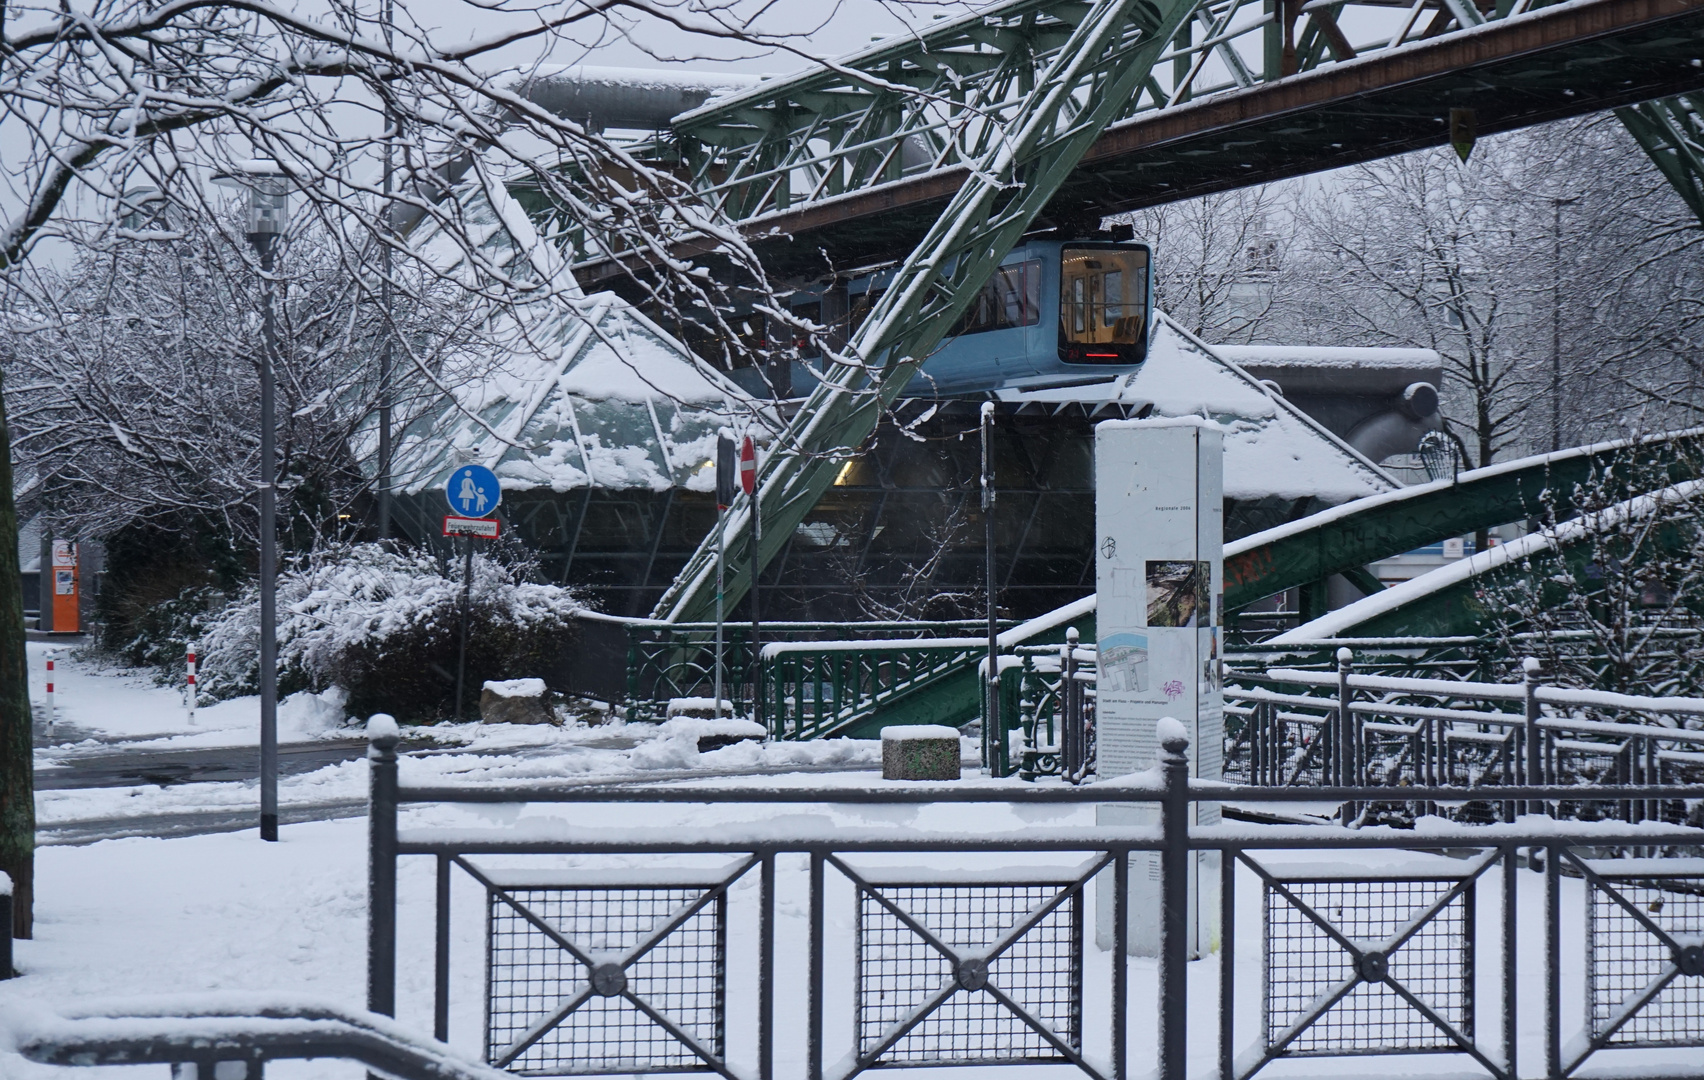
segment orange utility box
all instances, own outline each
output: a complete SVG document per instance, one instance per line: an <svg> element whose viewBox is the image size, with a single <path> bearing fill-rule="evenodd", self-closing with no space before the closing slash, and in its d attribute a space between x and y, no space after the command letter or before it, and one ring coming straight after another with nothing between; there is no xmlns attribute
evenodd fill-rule
<svg viewBox="0 0 1704 1080"><path fill-rule="evenodd" d="M80 575L77 543L69 541L55 540L50 543L50 555L42 579L41 615L40 624L42 630L55 633L76 633L80 631L79 603L80 599Z"/></svg>

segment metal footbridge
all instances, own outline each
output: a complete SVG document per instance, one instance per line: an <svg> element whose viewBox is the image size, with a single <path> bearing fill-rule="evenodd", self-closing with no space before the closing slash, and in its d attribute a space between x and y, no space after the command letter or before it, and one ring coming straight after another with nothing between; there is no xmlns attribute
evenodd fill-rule
<svg viewBox="0 0 1704 1080"><path fill-rule="evenodd" d="M1079 233L1106 214L1433 146L1608 108L1621 108L1623 120L1695 208L1704 208L1700 123L1689 94L1704 90L1704 0L1313 2L1298 0L1013 0L714 101L675 117L666 136L645 149L747 234L776 277L802 277L887 259L900 263L892 282L778 441L759 478L762 563L770 562L1020 236L1042 228ZM654 617L676 623L704 620L715 608L715 538L709 537L656 607ZM604 250L596 236L580 236L575 273L587 287L634 288L659 254ZM740 496L729 518L727 603L737 602L749 585L752 501ZM670 257L714 259L715 238L686 232L660 241Z"/></svg>

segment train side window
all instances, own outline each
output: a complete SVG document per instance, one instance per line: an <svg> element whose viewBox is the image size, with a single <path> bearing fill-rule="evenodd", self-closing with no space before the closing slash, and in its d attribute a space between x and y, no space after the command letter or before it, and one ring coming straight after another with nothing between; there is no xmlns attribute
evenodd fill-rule
<svg viewBox="0 0 1704 1080"><path fill-rule="evenodd" d="M998 268L972 301L965 313L948 335L955 336L1035 325L1040 319L1040 294L1041 260L1032 260Z"/></svg>

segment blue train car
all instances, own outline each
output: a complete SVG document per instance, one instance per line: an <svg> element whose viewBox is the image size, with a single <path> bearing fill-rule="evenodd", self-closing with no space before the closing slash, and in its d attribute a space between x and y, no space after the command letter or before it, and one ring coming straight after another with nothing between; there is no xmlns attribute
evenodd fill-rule
<svg viewBox="0 0 1704 1080"><path fill-rule="evenodd" d="M1011 250L954 329L905 390L907 397L964 396L996 389L1079 385L1105 380L1136 369L1146 357L1152 322L1152 263L1150 247L1138 242L1103 240L1067 241L1031 240ZM794 295L795 312L854 334L895 273L889 269L853 278L845 286L846 317L836 319L829 293L804 290ZM792 365L790 395L808 394L816 379L809 359Z"/></svg>

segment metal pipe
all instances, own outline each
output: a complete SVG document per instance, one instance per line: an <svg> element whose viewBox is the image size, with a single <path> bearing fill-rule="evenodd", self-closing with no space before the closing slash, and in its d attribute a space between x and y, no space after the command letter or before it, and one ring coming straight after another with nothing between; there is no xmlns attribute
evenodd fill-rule
<svg viewBox="0 0 1704 1080"><path fill-rule="evenodd" d="M774 985L776 880L775 853L769 851L762 853L760 867L758 1044L759 1080L774 1080L774 1022L775 1002Z"/></svg>
<svg viewBox="0 0 1704 1080"><path fill-rule="evenodd" d="M1337 742L1338 758L1334 772L1339 784L1346 787L1354 785L1357 778L1352 763L1353 750L1352 713L1353 692L1348 681L1352 669L1353 653L1351 649L1344 647L1337 650L1338 677ZM1346 826L1355 820L1356 811L1351 803L1345 802L1339 809L1340 822Z"/></svg>
<svg viewBox="0 0 1704 1080"><path fill-rule="evenodd" d="M1179 730L1168 734L1161 730L1161 744L1165 792L1160 804L1161 828L1164 842L1161 853L1161 907L1159 963L1159 1080L1186 1080L1188 1039L1187 1006L1190 847L1187 739Z"/></svg>
<svg viewBox="0 0 1704 1080"><path fill-rule="evenodd" d="M1545 1077L1560 1078L1561 1052L1560 982L1561 951L1560 900L1560 866L1561 848L1553 843L1545 849L1545 916L1546 924L1545 971Z"/></svg>
<svg viewBox="0 0 1704 1080"><path fill-rule="evenodd" d="M1219 1039L1219 1080L1234 1080L1235 952L1235 886L1236 852L1228 849L1220 852L1220 936Z"/></svg>
<svg viewBox="0 0 1704 1080"><path fill-rule="evenodd" d="M1504 1075L1512 1080L1517 1076L1517 951L1518 873L1516 846L1508 846L1502 850L1502 937L1503 993L1502 1030Z"/></svg>
<svg viewBox="0 0 1704 1080"><path fill-rule="evenodd" d="M1001 775L998 758L1001 738L998 693L999 684L998 651L995 504L993 444L994 402L984 401L980 410L981 468L981 507L984 519L985 549L987 664L983 717L983 765L991 776Z"/></svg>
<svg viewBox="0 0 1704 1080"><path fill-rule="evenodd" d="M1128 1073L1128 984L1129 865L1131 852L1127 847L1113 850L1113 943L1111 1000L1112 1004L1111 1028L1113 1080L1126 1080Z"/></svg>
<svg viewBox="0 0 1704 1080"><path fill-rule="evenodd" d="M464 547L464 580L461 601L461 621L454 709L454 716L457 721L461 721L465 694L465 675L471 601L472 562L474 537L463 537Z"/></svg>
<svg viewBox="0 0 1704 1080"><path fill-rule="evenodd" d="M1160 801L1164 790L1146 785L1106 782L1077 786L1046 786L1018 785L976 788L955 787L949 782L914 782L903 788L798 788L653 786L649 783L618 786L606 783L554 787L428 786L402 788L397 797L407 803L638 802L723 804L732 803L808 803L891 804L943 803L1080 804ZM1250 805L1334 800L1393 801L1427 800L1445 802L1485 798L1485 788L1460 786L1392 787L1261 787L1195 781L1185 792L1191 802L1233 802ZM1631 798L1704 799L1704 784L1643 786L1609 785L1553 785L1512 787L1497 795L1513 799L1563 799L1586 802L1608 802Z"/></svg>
<svg viewBox="0 0 1704 1080"><path fill-rule="evenodd" d="M439 855L436 861L434 996L434 1037L441 1042L448 1042L450 972L450 950L451 856Z"/></svg>
<svg viewBox="0 0 1704 1080"><path fill-rule="evenodd" d="M811 851L809 858L809 895L810 917L809 965L807 1001L808 1008L807 1029L807 1080L823 1080L824 1063L823 1030L824 984L824 915L825 854L820 851Z"/></svg>
<svg viewBox="0 0 1704 1080"><path fill-rule="evenodd" d="M367 1006L371 1012L394 1016L395 1006L396 941L396 863L398 848L397 815L399 785L396 749L401 736L393 717L378 713L368 721L370 782L369 839L368 985Z"/></svg>

